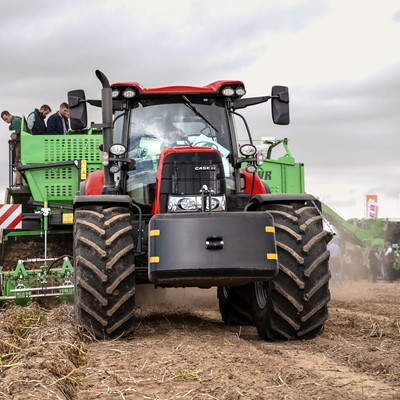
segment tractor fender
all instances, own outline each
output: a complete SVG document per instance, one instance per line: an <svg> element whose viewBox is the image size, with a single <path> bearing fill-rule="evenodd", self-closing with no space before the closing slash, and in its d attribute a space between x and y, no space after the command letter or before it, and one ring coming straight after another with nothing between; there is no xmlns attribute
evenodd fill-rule
<svg viewBox="0 0 400 400"><path fill-rule="evenodd" d="M253 197L245 210L250 211L256 210L263 204L284 204L299 203L303 203L312 202L321 212L321 204L319 200L315 196L308 194L287 194L258 194Z"/></svg>
<svg viewBox="0 0 400 400"><path fill-rule="evenodd" d="M260 178L258 174L255 174L247 172L243 167L241 170L241 175L243 176L245 183L244 192L248 194L265 194L270 193L270 190L267 184ZM253 178L254 180L254 186L253 183Z"/></svg>
<svg viewBox="0 0 400 400"><path fill-rule="evenodd" d="M79 207L97 205L105 207L117 206L131 208L132 200L130 196L126 195L77 195L74 199L73 206L74 210Z"/></svg>
<svg viewBox="0 0 400 400"><path fill-rule="evenodd" d="M84 187L84 193L79 193L81 194L90 195L88 196L95 195L101 195L102 193L102 189L104 185L104 174L103 170L98 170L91 173L87 176Z"/></svg>

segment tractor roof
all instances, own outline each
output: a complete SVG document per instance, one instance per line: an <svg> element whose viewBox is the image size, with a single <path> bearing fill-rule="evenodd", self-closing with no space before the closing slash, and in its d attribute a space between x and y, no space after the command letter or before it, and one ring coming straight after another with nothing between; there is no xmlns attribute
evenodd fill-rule
<svg viewBox="0 0 400 400"><path fill-rule="evenodd" d="M153 88L147 88L143 87L140 83L136 82L120 82L111 84L112 89L116 89L122 92L127 89L131 88L136 91L139 95L160 95L183 94L202 95L207 94L221 96L221 90L225 87L233 86L234 87L240 87L244 88L244 85L242 81L232 80L219 80L211 83L205 86L200 87L196 86L169 86Z"/></svg>

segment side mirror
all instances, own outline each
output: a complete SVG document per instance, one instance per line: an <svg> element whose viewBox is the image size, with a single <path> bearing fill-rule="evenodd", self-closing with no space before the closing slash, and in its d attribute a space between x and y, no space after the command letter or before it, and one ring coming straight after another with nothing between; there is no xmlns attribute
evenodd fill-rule
<svg viewBox="0 0 400 400"><path fill-rule="evenodd" d="M287 125L290 123L289 110L289 92L288 87L284 86L273 86L271 96L271 104L273 123L280 125Z"/></svg>
<svg viewBox="0 0 400 400"><path fill-rule="evenodd" d="M78 90L68 91L68 101L70 113L70 121L71 129L75 130L79 130L83 129L87 127L87 109L85 96L85 92L79 88Z"/></svg>

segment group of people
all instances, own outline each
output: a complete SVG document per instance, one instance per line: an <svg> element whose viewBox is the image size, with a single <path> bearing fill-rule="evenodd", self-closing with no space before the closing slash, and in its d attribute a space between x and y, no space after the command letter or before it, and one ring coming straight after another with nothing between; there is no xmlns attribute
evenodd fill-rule
<svg viewBox="0 0 400 400"><path fill-rule="evenodd" d="M351 279L356 280L363 277L363 270L368 271L364 265L362 254L360 249L343 254L336 238L334 238L327 246L330 253L329 265L332 277L332 281L342 281L346 275ZM373 246L368 253L369 271L369 276L372 283L376 283L379 275L381 275L384 281L392 283L395 278L395 272L396 254L390 242L386 242L382 251L379 251L378 246Z"/></svg>
<svg viewBox="0 0 400 400"><path fill-rule="evenodd" d="M372 247L368 255L371 280L374 284L376 282L380 271L382 275L383 280L389 282L393 282L394 278L394 265L396 261L396 257L395 252L390 242L386 242L383 251L379 253L378 246Z"/></svg>
<svg viewBox="0 0 400 400"><path fill-rule="evenodd" d="M64 102L59 105L59 110L49 117L46 124L46 118L52 111L49 105L43 104L39 109L35 108L27 117L27 126L31 134L53 134L64 135L68 133L69 127L69 107L67 103ZM1 117L3 121L9 124L9 129L11 132L9 143L11 151L11 163L14 166L20 162L20 139L22 119L18 116L12 115L9 111L5 110L1 112ZM15 185L19 186L21 183L21 177L18 171L15 175Z"/></svg>
<svg viewBox="0 0 400 400"><path fill-rule="evenodd" d="M43 104L39 109L35 108L27 117L27 124L31 134L66 134L69 129L69 107L67 103L63 102L59 107L59 110L48 118L47 126L45 120L52 110L49 105ZM9 129L16 132L17 138L20 133L21 129L21 117L12 115L10 112L5 110L1 112L1 118L10 125Z"/></svg>

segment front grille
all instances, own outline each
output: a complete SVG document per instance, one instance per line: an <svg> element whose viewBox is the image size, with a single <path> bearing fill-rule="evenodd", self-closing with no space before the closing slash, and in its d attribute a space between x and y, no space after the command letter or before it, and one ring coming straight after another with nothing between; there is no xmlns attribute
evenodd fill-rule
<svg viewBox="0 0 400 400"><path fill-rule="evenodd" d="M192 152L174 153L168 155L165 159L162 168L162 174L160 196L161 208L162 212L166 212L167 199L168 195L198 195L204 185L215 195L224 194L226 189L224 170L220 153L214 152L196 152L194 149Z"/></svg>

